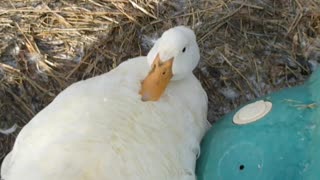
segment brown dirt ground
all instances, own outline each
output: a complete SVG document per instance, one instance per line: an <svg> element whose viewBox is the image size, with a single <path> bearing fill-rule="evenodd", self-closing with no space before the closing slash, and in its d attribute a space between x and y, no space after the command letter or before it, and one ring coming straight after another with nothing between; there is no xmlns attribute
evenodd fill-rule
<svg viewBox="0 0 320 180"><path fill-rule="evenodd" d="M54 99L59 92L75 81L92 77L107 72L126 59L140 55L145 55L152 45L152 41L160 36L163 31L176 25L188 25L195 30L201 51L201 61L195 73L202 83L209 97L209 108L208 119L212 123L241 104L279 89L301 84L317 66L320 61L320 2L315 0L198 0L80 0L6 0L0 6L0 129L5 129L17 124L17 130L9 135L0 134L0 161L11 148L20 129L38 112Z"/></svg>

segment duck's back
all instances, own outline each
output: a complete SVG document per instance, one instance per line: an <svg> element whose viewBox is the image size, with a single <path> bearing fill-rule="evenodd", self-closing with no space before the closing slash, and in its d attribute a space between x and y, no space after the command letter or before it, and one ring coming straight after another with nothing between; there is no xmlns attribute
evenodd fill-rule
<svg viewBox="0 0 320 180"><path fill-rule="evenodd" d="M17 139L12 152L7 156L2 166L2 175L5 180L100 180L162 180L166 179L175 180L194 180L195 155L198 151L200 140L208 126L206 120L206 96L199 83L193 76L185 80L169 85L168 89L159 102L142 102L138 93L140 86L140 81L147 73L147 64L143 58L137 58L124 63L109 73L74 84L58 95L54 101L34 117L22 130ZM186 88L190 88L185 93L180 91ZM179 96L174 96L179 92Z"/></svg>

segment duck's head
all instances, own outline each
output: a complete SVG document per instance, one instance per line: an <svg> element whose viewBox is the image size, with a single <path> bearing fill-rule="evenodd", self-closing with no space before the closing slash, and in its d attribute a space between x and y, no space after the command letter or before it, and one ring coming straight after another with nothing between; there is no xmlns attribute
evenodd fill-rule
<svg viewBox="0 0 320 180"><path fill-rule="evenodd" d="M149 52L147 56L148 63L150 66L150 71L146 78L142 82L142 86L140 92L143 101L157 101L165 90L170 81L180 80L192 74L192 72L199 62L200 56L198 45L197 45L195 33L190 29L184 26L178 26L165 31L162 35L160 39L158 39L152 48Z"/></svg>

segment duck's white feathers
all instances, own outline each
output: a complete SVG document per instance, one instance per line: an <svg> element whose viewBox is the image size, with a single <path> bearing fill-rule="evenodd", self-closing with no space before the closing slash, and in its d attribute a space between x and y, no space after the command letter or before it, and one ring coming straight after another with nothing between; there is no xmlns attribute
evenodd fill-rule
<svg viewBox="0 0 320 180"><path fill-rule="evenodd" d="M182 80L171 82L158 102L142 102L139 94L140 82L148 73L148 67L146 57L140 57L126 61L115 69L106 74L73 84L57 96L54 101L34 117L22 130L18 136L12 152L6 158L2 166L1 174L5 180L151 180L196 180L194 173L196 157L199 153L199 143L209 125L206 119L207 109L207 97L198 80L192 74Z"/></svg>

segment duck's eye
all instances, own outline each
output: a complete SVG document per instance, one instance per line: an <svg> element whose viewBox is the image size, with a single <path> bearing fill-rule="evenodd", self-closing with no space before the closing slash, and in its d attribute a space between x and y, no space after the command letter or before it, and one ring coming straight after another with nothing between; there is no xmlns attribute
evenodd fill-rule
<svg viewBox="0 0 320 180"><path fill-rule="evenodd" d="M185 46L182 50L183 54L186 50L186 47Z"/></svg>

